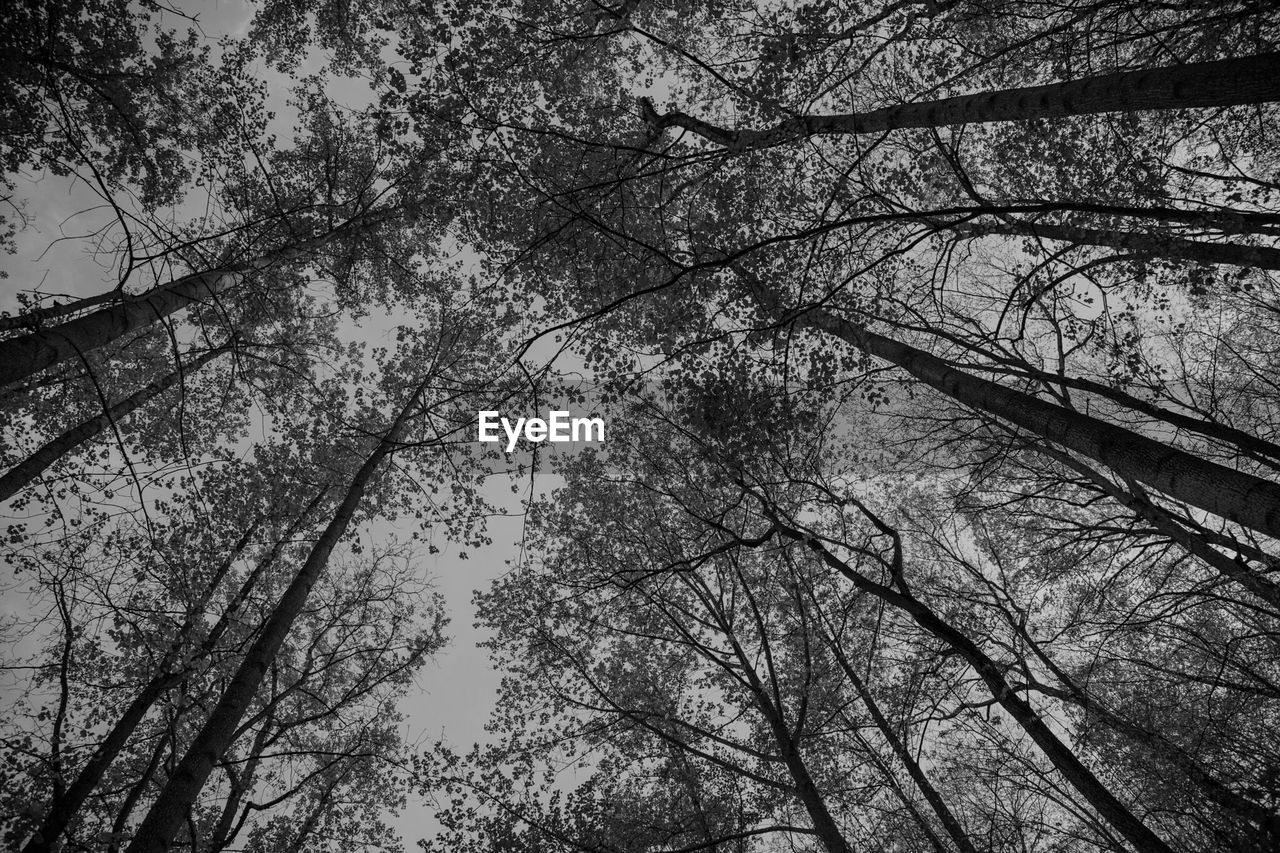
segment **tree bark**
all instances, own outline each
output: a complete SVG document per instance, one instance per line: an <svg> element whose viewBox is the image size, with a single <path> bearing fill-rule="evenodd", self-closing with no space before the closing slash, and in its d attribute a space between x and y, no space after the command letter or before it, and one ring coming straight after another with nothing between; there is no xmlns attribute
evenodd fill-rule
<svg viewBox="0 0 1280 853"><path fill-rule="evenodd" d="M1073 450L1105 465L1122 476L1143 483L1173 498L1271 537L1280 538L1280 485L1200 458L1137 433L964 372L923 351L859 327L820 309L801 316L799 323L836 336L867 353L899 366L917 379L969 407L993 415L1063 447Z"/></svg>
<svg viewBox="0 0 1280 853"><path fill-rule="evenodd" d="M1016 222L1003 222L995 225L960 226L956 230L967 236L980 237L988 234L1035 237L1076 244L1106 247L1133 251L1145 256L1186 260L1208 265L1221 264L1280 271L1280 249L1237 244L1204 242L1175 237L1124 231L1097 229L1050 223Z"/></svg>
<svg viewBox="0 0 1280 853"><path fill-rule="evenodd" d="M345 235L364 231L389 218L389 211L362 214L324 234L228 267L190 274L136 296L59 325L0 341L0 388L22 380L40 371L103 346L135 329L142 329L194 303L206 302L237 286L249 275L306 255Z"/></svg>
<svg viewBox="0 0 1280 853"><path fill-rule="evenodd" d="M118 289L108 291L59 304L32 309L26 312L8 317L0 317L0 332L24 328L36 329L45 322L101 305L113 302L126 300L131 297Z"/></svg>
<svg viewBox="0 0 1280 853"><path fill-rule="evenodd" d="M647 97L639 100L642 116L654 135L669 127L680 127L733 152L771 147L814 136L880 133L901 128L936 128L960 124L1030 120L1123 111L1219 107L1264 103L1280 99L1280 53L1266 53L1247 57L1120 72L1037 86L982 92L934 101L904 104L861 113L795 116L766 129L729 130L677 111L659 115Z"/></svg>
<svg viewBox="0 0 1280 853"><path fill-rule="evenodd" d="M107 410L49 441L25 459L0 477L0 502L8 500L60 458L100 432L166 391L186 376L194 373L216 357L230 351L230 345L207 350L184 368L180 367L112 406Z"/></svg>
<svg viewBox="0 0 1280 853"><path fill-rule="evenodd" d="M1132 511L1185 550L1205 563L1225 578L1238 584L1272 606L1275 613L1280 613L1280 585L1255 573L1243 560L1234 559L1219 551L1195 532L1184 527L1161 508L1153 504L1143 496L1130 493L1067 454L1052 448L1038 448L1039 451L1077 472L1114 500Z"/></svg>
<svg viewBox="0 0 1280 853"><path fill-rule="evenodd" d="M212 769L234 740L239 723L252 701L264 677L325 567L332 551L344 534L383 461L398 447L412 411L426 386L424 382L417 386L387 431L356 473L332 519L285 591L214 708L139 827L126 853L160 853L168 849Z"/></svg>
<svg viewBox="0 0 1280 853"><path fill-rule="evenodd" d="M1106 384L1085 378L1062 375L1038 369L1027 363L998 354L988 352L983 354L1009 366L1009 371L977 366L977 369L988 369L1018 377L1025 377L1044 384L1079 390L1110 400L1133 411L1140 412L1174 426L1235 447L1254 460L1273 468L1280 468L1280 445L1223 423L1170 410Z"/></svg>
<svg viewBox="0 0 1280 853"><path fill-rule="evenodd" d="M947 831L960 853L978 853L965 830L938 791L929 780L923 770L889 723L866 685L856 673L837 640L830 635L827 640L839 665L854 687L877 727L895 755L904 766L919 790Z"/></svg>

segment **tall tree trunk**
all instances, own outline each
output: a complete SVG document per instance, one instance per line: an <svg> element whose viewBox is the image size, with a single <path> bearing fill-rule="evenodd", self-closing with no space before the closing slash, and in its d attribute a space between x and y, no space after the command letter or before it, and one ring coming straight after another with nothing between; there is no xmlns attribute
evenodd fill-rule
<svg viewBox="0 0 1280 853"><path fill-rule="evenodd" d="M769 668L770 682L776 688L773 697L755 666L755 662L738 641L731 619L718 605L710 589L699 580L689 584L731 648L741 671L747 682L756 706L767 723L785 767L792 778L794 791L808 814L815 834L829 853L852 853L852 848L844 837L822 794L810 773L800 748L799 735L793 733L785 719L781 696L776 693L777 680L770 654L766 651L764 658ZM761 641L766 643L767 632L754 597L745 579L739 571L737 577L746 599L750 604Z"/></svg>
<svg viewBox="0 0 1280 853"><path fill-rule="evenodd" d="M823 633L839 665L855 689L878 729L895 755L904 766L919 790L947 831L960 853L978 853L965 830L938 791L932 784L917 761L889 723L867 686L857 674L836 638Z"/></svg>
<svg viewBox="0 0 1280 853"><path fill-rule="evenodd" d="M881 133L898 128L936 128L960 124L1029 120L1124 111L1217 107L1263 103L1280 99L1280 53L1269 53L1246 57L1114 73L1037 86L982 92L934 101L904 104L863 113L795 116L766 129L728 130L677 111L659 115L647 97L639 100L642 116L654 134L672 126L688 130L717 145L735 152L769 147L816 135Z"/></svg>
<svg viewBox="0 0 1280 853"><path fill-rule="evenodd" d="M1280 584L1253 572L1244 561L1235 559L1221 552L1195 531L1187 529L1162 508L1151 503L1145 496L1129 492L1066 453L1046 447L1036 449L1077 472L1114 500L1124 506L1149 523L1159 532L1180 545L1189 553L1201 560L1225 578L1238 584L1272 606L1275 613L1280 613Z"/></svg>
<svg viewBox="0 0 1280 853"><path fill-rule="evenodd" d="M157 673L148 681L129 704L64 794L53 801L39 830L24 848L24 853L43 853L50 850L97 786L105 773L156 701L178 683L186 669L173 667L181 656L184 644L195 626L196 618L204 613L226 574L259 527L256 521L241 537L230 554L210 579L200 599L192 609L160 663ZM281 534L267 555L259 560L206 637L191 656L191 660L199 660L210 653L263 573L273 565L280 552L322 500L328 490L322 489Z"/></svg>
<svg viewBox="0 0 1280 853"><path fill-rule="evenodd" d="M1113 826L1141 853L1173 853L1172 849L1121 802L1047 725L1029 703L1014 691L1004 676L1003 669L962 632L938 616L929 606L913 596L866 578L834 555L816 538L781 521L771 505L766 504L766 511L780 535L807 545L819 560L851 581L856 587L905 612L926 631L942 641L968 663L983 681L994 698L1000 703L1041 750L1066 781L1076 789L1101 817Z"/></svg>
<svg viewBox="0 0 1280 853"><path fill-rule="evenodd" d="M869 354L902 368L914 377L967 406L992 415L1107 466L1122 476L1146 484L1167 496L1275 538L1280 538L1280 484L1217 464L1129 430L987 380L972 376L921 350L877 334L819 309L802 316L798 322L836 336Z"/></svg>
<svg viewBox="0 0 1280 853"><path fill-rule="evenodd" d="M219 700L139 827L126 853L159 853L168 849L212 769L234 740L240 721L251 703L270 665L284 642L326 565L332 551L344 534L383 461L396 449L407 427L410 416L426 386L425 381L417 386L375 448L356 473L333 517L268 618Z"/></svg>
<svg viewBox="0 0 1280 853"><path fill-rule="evenodd" d="M155 702L177 681L181 673L171 671L195 623L197 616L202 613L236 559L256 533L260 522L259 518L244 531L227 556L214 571L200 599L191 609L159 663L156 674L143 687L126 708L103 741L99 744L67 790L55 795L41 826L24 848L24 853L43 853L51 849L97 785L111 763L125 746L129 738Z"/></svg>
<svg viewBox="0 0 1280 853"><path fill-rule="evenodd" d="M160 379L153 382L96 416L85 421L48 442L0 477L0 502L7 500L18 492L60 458L100 432L166 391L186 376L194 373L216 357L230 351L232 347L228 345L208 350L183 368L181 366Z"/></svg>
<svg viewBox="0 0 1280 853"><path fill-rule="evenodd" d="M390 212L380 210L357 217L324 234L224 268L189 274L152 290L51 328L0 341L0 388L22 380L40 371L103 346L133 330L144 328L194 303L206 302L239 285L247 276L307 255L344 236L365 231L389 218Z"/></svg>
<svg viewBox="0 0 1280 853"><path fill-rule="evenodd" d="M1173 411L1104 383L1085 378L1058 374L1038 369L1028 363L999 352L983 351L982 355L994 361L994 365L979 365L974 368L1034 380L1044 385L1080 390L1112 401L1130 410L1142 413L1183 430L1187 430L1234 447L1256 461L1280 471L1280 445L1220 422ZM963 345L963 339L944 333L938 337Z"/></svg>
<svg viewBox="0 0 1280 853"><path fill-rule="evenodd" d="M1081 245L1099 246L1133 251L1145 256L1185 260L1211 265L1222 264L1261 269L1280 270L1280 249L1236 244L1204 242L1168 236L1125 231L1089 228L1049 223L1015 222L1004 222L992 225L959 226L956 230L965 235L977 237L989 234L1036 237Z"/></svg>

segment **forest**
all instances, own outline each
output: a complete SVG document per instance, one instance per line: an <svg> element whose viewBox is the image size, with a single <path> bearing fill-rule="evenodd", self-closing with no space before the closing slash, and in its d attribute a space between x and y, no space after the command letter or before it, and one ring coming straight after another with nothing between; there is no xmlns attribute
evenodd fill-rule
<svg viewBox="0 0 1280 853"><path fill-rule="evenodd" d="M217 0L8 0L0 11L0 516L0 844L13 851L560 853L1266 853L1280 846L1280 6L1270 0ZM604 439L561 446L477 440L477 415L545 419L550 409L599 420ZM466 647L494 692L482 703L442 663ZM449 705L484 733L412 721Z"/></svg>

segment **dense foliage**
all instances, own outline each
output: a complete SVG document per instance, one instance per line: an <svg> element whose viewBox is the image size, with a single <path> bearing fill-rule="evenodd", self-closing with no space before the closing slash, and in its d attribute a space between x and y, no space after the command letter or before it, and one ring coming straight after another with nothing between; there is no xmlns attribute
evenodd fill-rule
<svg viewBox="0 0 1280 853"><path fill-rule="evenodd" d="M1267 2L737 2L527 0L521 3L263 2L218 29L168 3L10 3L0 24L7 241L17 250L47 233L49 185L95 200L90 250L108 279L49 285L16 277L0 325L6 564L6 691L1 831L9 846L40 850L368 850L400 847L395 817L412 795L426 850L627 851L1266 851L1280 845L1280 159L1280 14ZM407 746L397 710L425 661L444 647L446 615L421 566L446 545L498 556L484 523L508 485L528 513L516 555L475 601L502 684L485 744ZM609 440L582 453L500 452L473 441L476 412L539 413L555 398L605 414Z"/></svg>

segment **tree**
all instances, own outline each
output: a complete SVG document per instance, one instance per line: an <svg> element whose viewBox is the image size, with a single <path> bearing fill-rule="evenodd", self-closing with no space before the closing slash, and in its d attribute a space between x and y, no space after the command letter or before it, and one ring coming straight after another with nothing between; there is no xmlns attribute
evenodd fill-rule
<svg viewBox="0 0 1280 853"><path fill-rule="evenodd" d="M774 643L716 671L750 685L751 661L769 661L768 685L805 685L809 700L794 695L785 705L827 723L820 740L833 738L824 708L835 683L843 682L883 733L867 698L871 682L856 673L850 657L883 643L886 656L900 655L911 634L926 637L923 653L958 660L962 670L943 678L936 690L960 690L957 711L939 709L937 693L920 697L939 724L996 705L1011 714L1013 728L1042 752L1061 779L1073 790L1061 804L1103 824L1100 833L1119 832L1135 846L1166 850L1181 832L1154 815L1140 797L1159 797L1174 775L1187 779L1198 796L1172 807L1192 826L1208 818L1223 849L1265 849L1275 831L1275 816L1234 774L1188 745L1197 735L1149 720L1136 724L1051 659L1065 632L1029 622L1027 606L1011 586L996 596L990 569L973 563L994 560L1008 579L1013 558L988 529L979 541L990 556L974 556L965 536L895 528L841 486L850 468L824 462L841 456L815 452L804 443L741 444L753 425L778 419L763 397L723 407L707 428L658 414L646 427L643 413L632 412L638 434L611 445L608 462L591 458L569 466L567 491L543 518L551 537L534 551L548 569L533 567L500 584L486 613L500 637L498 648L514 675L510 703L541 702L547 685L554 686L570 732L608 732L607 717L618 714L708 760L695 736L714 744L731 730L684 716L683 704L638 705L624 684L635 683L639 650L652 655L667 642L696 658L737 647L700 635L704 631L747 631L752 622ZM1104 754L1061 741L1046 722L1054 716L1045 703L1061 701L1091 716L1131 753L1148 752L1163 768L1122 769ZM507 749L563 742L547 718L517 711L504 718L504 731L521 732ZM1118 773L1161 774L1165 781L1134 799L1101 781ZM1060 580L1053 569L1035 573L1050 585L1088 576L1097 563L1077 548L1066 557L1080 564ZM935 789L931 804L943 834L968 835ZM655 690L689 683L681 669L657 668ZM971 582L929 566L941 555L972 572ZM837 584L846 581L864 621L852 623ZM681 589L735 583L676 606ZM513 804L516 816L540 832L541 813ZM1045 544L1018 539L1032 560L1046 558ZM735 619L711 615L730 602L747 609ZM660 626L667 619L697 627L669 636ZM1065 694L1043 679L1042 667L1068 685ZM754 575L755 566L777 566L778 579ZM1129 651L1158 665L1162 650ZM599 654L618 655L629 663L604 664ZM1138 620L1145 635L1159 611ZM534 618L515 616L536 601ZM679 721L670 733L657 726L663 720ZM1046 603L1042 619L1062 618ZM939 516L925 516L925 524L948 524ZM1182 600L1212 602L1191 591ZM984 628L982 612L1000 614ZM907 557L914 548L923 556L918 565ZM853 631L870 631L875 639L861 640ZM626 641L603 639L614 630ZM996 727L1000 739L1018 738Z"/></svg>
<svg viewBox="0 0 1280 853"><path fill-rule="evenodd" d="M483 488L500 456L470 442L476 410L598 394L611 423L605 447L559 460L557 498L533 502L515 564L478 601L506 678L489 745L418 755L416 784L438 798L439 849L752 851L781 845L835 851L1271 850L1280 834L1276 739L1280 417L1273 374L1280 349L1275 85L1280 16L1256 3L1011 2L587 3L440 5L265 1L215 48L166 8L20 7L7 111L19 117L5 162L86 182L108 207L96 247L119 286L57 305L33 282L0 332L11 562L37 602L16 723L5 732L16 842L131 850L372 848L389 840L380 808L401 802L394 701L441 631L410 629L374 534L393 523L464 546L485 541ZM251 68L291 74L314 55L326 65L291 90L292 141L277 141ZM502 459L537 492L548 461L538 452ZM373 84L368 101L338 103L341 74ZM587 379L570 387L540 354L553 352Z"/></svg>
<svg viewBox="0 0 1280 853"><path fill-rule="evenodd" d="M649 99L640 99L641 115L653 135L673 126L687 130L734 153L781 144L814 135L831 134L871 134L902 128L935 128L961 124L1044 119L1096 113L1226 106L1274 102L1280 95L1274 83L1280 68L1280 54L1266 54L1258 56L1129 71L1039 86L980 93L941 100L885 108L867 113L829 116L801 114L767 130L729 130L711 125L678 111L658 114Z"/></svg>

